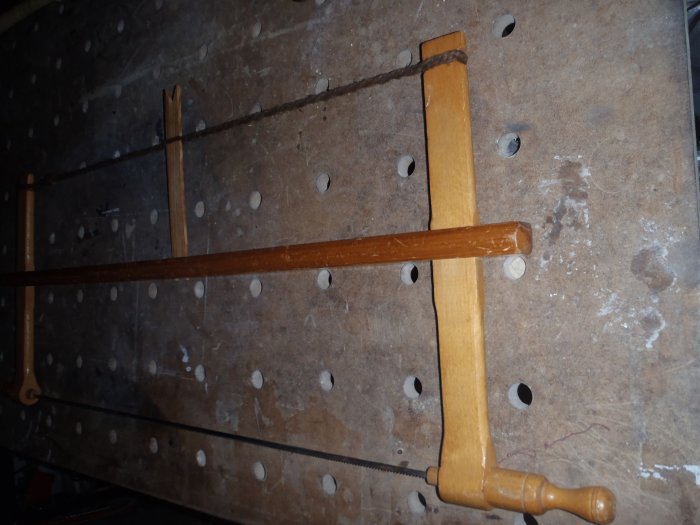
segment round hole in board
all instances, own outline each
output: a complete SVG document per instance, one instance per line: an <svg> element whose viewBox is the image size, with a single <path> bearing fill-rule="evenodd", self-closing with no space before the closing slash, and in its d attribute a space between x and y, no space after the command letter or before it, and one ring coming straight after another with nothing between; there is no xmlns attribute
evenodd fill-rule
<svg viewBox="0 0 700 525"><path fill-rule="evenodd" d="M76 300L78 303L82 303L84 299L84 293L82 289L78 289L76 293Z"/></svg>
<svg viewBox="0 0 700 525"><path fill-rule="evenodd" d="M118 437L116 430L112 429L109 433L109 442L113 445L115 445L117 443Z"/></svg>
<svg viewBox="0 0 700 525"><path fill-rule="evenodd" d="M513 255L508 257L504 260L503 267L504 273L508 279L513 280L517 280L523 277L525 273L526 269L526 261L522 256L518 255Z"/></svg>
<svg viewBox="0 0 700 525"><path fill-rule="evenodd" d="M252 372L250 379L251 383L254 388L259 390L263 387L264 381L264 377L262 373L258 368Z"/></svg>
<svg viewBox="0 0 700 525"><path fill-rule="evenodd" d="M153 226L154 225L158 222L159 215L157 210L155 209L153 209L150 213L150 222Z"/></svg>
<svg viewBox="0 0 700 525"><path fill-rule="evenodd" d="M408 178L414 173L416 165L415 161L413 157L409 155L403 155L398 159L397 164L397 172L401 178Z"/></svg>
<svg viewBox="0 0 700 525"><path fill-rule="evenodd" d="M504 38L508 36L512 33L514 29L516 24L516 20L510 13L506 13L496 18L493 23L492 28L492 33L495 37L500 38Z"/></svg>
<svg viewBox="0 0 700 525"><path fill-rule="evenodd" d="M149 450L153 455L157 454L158 450L158 442L156 438L152 436L149 440Z"/></svg>
<svg viewBox="0 0 700 525"><path fill-rule="evenodd" d="M206 453L201 449L199 449L196 453L196 461L198 465L198 466L202 467L206 466L206 460L207 462Z"/></svg>
<svg viewBox="0 0 700 525"><path fill-rule="evenodd" d="M314 94L318 95L328 90L329 88L329 79L326 77L322 77L317 80L317 81L314 88Z"/></svg>
<svg viewBox="0 0 700 525"><path fill-rule="evenodd" d="M262 26L260 22L256 22L251 28L251 37L256 38L261 34Z"/></svg>
<svg viewBox="0 0 700 525"><path fill-rule="evenodd" d="M83 225L79 226L77 233L79 239L83 239L85 236L85 229Z"/></svg>
<svg viewBox="0 0 700 525"><path fill-rule="evenodd" d="M318 287L322 290L327 290L331 286L332 282L332 276L331 272L327 269L321 269L318 273L316 281Z"/></svg>
<svg viewBox="0 0 700 525"><path fill-rule="evenodd" d="M533 394L529 386L524 383L520 382L511 385L508 391L508 400L513 407L522 410L527 409L531 404L533 400Z"/></svg>
<svg viewBox="0 0 700 525"><path fill-rule="evenodd" d="M330 175L324 172L318 175L315 182L316 187L317 191L321 194L325 194L329 190L331 183Z"/></svg>
<svg viewBox="0 0 700 525"><path fill-rule="evenodd" d="M75 427L75 433L80 436L81 435L83 430L82 427L82 423L79 421L77 421Z"/></svg>
<svg viewBox="0 0 700 525"><path fill-rule="evenodd" d="M195 213L196 217L201 218L204 216L205 210L205 205L203 201L198 201L195 206Z"/></svg>
<svg viewBox="0 0 700 525"><path fill-rule="evenodd" d="M110 294L109 292L110 300L112 301L116 301L118 297L118 290L116 286L114 286L110 288Z"/></svg>
<svg viewBox="0 0 700 525"><path fill-rule="evenodd" d="M408 502L409 508L413 514L421 514L425 513L427 505L425 498L421 492L415 491L411 491L408 496Z"/></svg>
<svg viewBox="0 0 700 525"><path fill-rule="evenodd" d="M334 387L334 382L335 382L333 374L329 370L325 370L320 373L319 378L319 383L323 391L330 392Z"/></svg>
<svg viewBox="0 0 700 525"><path fill-rule="evenodd" d="M536 518L530 514L524 513L526 514L517 514L514 518L513 525L538 525L538 522Z"/></svg>
<svg viewBox="0 0 700 525"><path fill-rule="evenodd" d="M82 368L83 364L83 359L81 355L78 355L76 358L76 366L78 369Z"/></svg>
<svg viewBox="0 0 700 525"><path fill-rule="evenodd" d="M408 376L404 381L403 386L403 390L407 398L411 399L415 399L419 398L422 393L423 388L420 379L415 376Z"/></svg>
<svg viewBox="0 0 700 525"><path fill-rule="evenodd" d="M407 285L411 285L417 282L419 274L418 269L416 265L412 263L408 263L403 265L401 269L401 281Z"/></svg>
<svg viewBox="0 0 700 525"><path fill-rule="evenodd" d="M412 61L412 53L410 49L404 49L397 54L396 61L396 66L400 68L406 67L410 65Z"/></svg>
<svg viewBox="0 0 700 525"><path fill-rule="evenodd" d="M255 278L251 280L249 287L250 294L251 294L253 298L257 298L261 295L262 289L262 284L260 280L256 278Z"/></svg>
<svg viewBox="0 0 700 525"><path fill-rule="evenodd" d="M253 465L253 473L255 478L260 481L264 481L266 479L267 475L266 469L263 463L257 460Z"/></svg>
<svg viewBox="0 0 700 525"><path fill-rule="evenodd" d="M514 156L519 150L521 146L521 139L516 133L508 132L501 135L496 142L498 155L504 158L509 158Z"/></svg>
<svg viewBox="0 0 700 525"><path fill-rule="evenodd" d="M201 281L197 281L194 286L194 293L196 297L196 298L200 299L204 297L205 291L205 286L203 282Z"/></svg>
<svg viewBox="0 0 700 525"><path fill-rule="evenodd" d="M262 200L261 193L256 190L251 192L249 198L248 202L251 209L255 210L259 209Z"/></svg>
<svg viewBox="0 0 700 525"><path fill-rule="evenodd" d="M330 474L324 474L321 480L321 485L324 492L329 495L334 495L337 490L337 482L335 478Z"/></svg>
<svg viewBox="0 0 700 525"><path fill-rule="evenodd" d="M111 221L111 228L112 232L116 233L118 231L119 227L119 222L118 218L113 218Z"/></svg>
<svg viewBox="0 0 700 525"><path fill-rule="evenodd" d="M205 370L203 366L203 365L200 364L195 367L195 376L196 380L200 383L204 381L206 376L205 374Z"/></svg>

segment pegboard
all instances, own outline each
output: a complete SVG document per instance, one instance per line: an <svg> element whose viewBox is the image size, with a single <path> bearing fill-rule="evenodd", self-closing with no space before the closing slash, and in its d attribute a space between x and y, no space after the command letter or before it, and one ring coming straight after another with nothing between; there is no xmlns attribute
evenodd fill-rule
<svg viewBox="0 0 700 525"><path fill-rule="evenodd" d="M507 279L501 258L485 260L486 334L491 431L502 467L542 472L561 486L607 484L618 496L618 523L698 522L697 390L698 224L683 4L598 1L569 3L404 0L371 4L337 0L269 3L157 0L153 2L54 2L0 36L4 174L0 181L0 270L14 269L16 175L67 170L163 142L161 90L182 85L185 133L415 62L420 42L460 29L467 35L478 198L482 223L516 219L532 223L535 246L522 279ZM230 519L244 522L517 523L523 517L504 511L482 512L444 504L422 480L277 451L191 430L190 426L421 469L437 464L442 431L436 330L430 264L418 263L413 274L401 264L330 270L330 276L317 270L203 279L39 288L37 298L37 374L45 393L53 397L188 425L174 427L43 400L29 409L2 398L0 443L22 453ZM184 151L190 253L198 254L427 229L430 217L421 81L415 76L266 119L187 144ZM165 160L162 152L113 166L37 190L37 267L46 268L163 258L170 255ZM14 290L1 289L2 379L13 377ZM573 516L556 511L537 518L539 523L579 523ZM517 398L520 382L532 390L530 405ZM508 133L518 135L519 150L508 158ZM409 177L400 176L409 155L415 164Z"/></svg>

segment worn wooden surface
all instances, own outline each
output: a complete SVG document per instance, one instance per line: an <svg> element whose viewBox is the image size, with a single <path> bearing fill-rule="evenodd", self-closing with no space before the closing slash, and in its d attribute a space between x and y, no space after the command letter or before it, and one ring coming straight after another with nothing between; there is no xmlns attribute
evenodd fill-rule
<svg viewBox="0 0 700 525"><path fill-rule="evenodd" d="M618 495L618 523L699 522L698 389L698 222L682 2L498 2L409 0L374 4L341 0L253 3L159 1L56 2L1 36L2 170L0 185L0 269L14 269L15 175L71 168L162 141L161 89L182 84L184 132L312 93L323 76L334 86L392 69L424 40L460 29L467 34L478 204L483 223L515 219L533 223L534 248L522 280L505 279L501 260L484 260L485 320L490 422L500 466L541 472L561 486L606 484ZM330 288L322 290L315 270L263 276L257 299L250 292L251 276L190 281L56 287L37 289L37 373L43 389L50 395L288 443L419 468L437 463L441 426L435 322L429 264L418 264L418 281L405 285L399 265L335 270ZM428 229L429 215L421 81L413 77L271 119L184 146L190 254ZM0 440L6 447L241 522L384 522L487 523L518 518L507 511L480 512L443 504L423 481L266 450L40 401L25 409L3 398ZM164 257L170 253L164 156L157 155L37 191L37 267L42 268ZM0 289L0 375L13 378L14 290ZM520 381L532 388L532 405L520 411L509 404L509 388ZM512 158L499 157L496 141L505 131L520 135L521 148ZM494 20L509 11L517 20L513 32L503 39L493 34ZM397 160L411 154L417 166L410 178L397 175ZM422 395L408 399L402 386L409 375L422 381ZM578 522L561 512L537 518L541 524ZM428 511L413 513L411 492L423 493ZM320 482L327 472L335 477L338 492L327 495ZM336 380L331 391L322 390L318 376L327 369ZM252 473L254 461L264 462L268 477L260 483ZM320 194L315 181L321 172L330 174L329 190ZM260 369L265 382L259 391L249 381ZM260 207L249 207L254 191L260 192ZM199 449L207 456L203 467L196 462Z"/></svg>

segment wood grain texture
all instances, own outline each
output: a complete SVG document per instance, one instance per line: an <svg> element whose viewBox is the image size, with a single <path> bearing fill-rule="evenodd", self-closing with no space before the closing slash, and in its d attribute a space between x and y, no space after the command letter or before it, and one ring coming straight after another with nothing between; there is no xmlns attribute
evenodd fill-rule
<svg viewBox="0 0 700 525"><path fill-rule="evenodd" d="M188 245L187 222L185 197L184 147L181 140L166 143L166 165L168 185L168 195L171 247L173 257L183 257L188 255ZM163 91L165 134L166 140L181 136L183 132L182 103L182 92L180 86L175 86L170 95L167 89Z"/></svg>
<svg viewBox="0 0 700 525"><path fill-rule="evenodd" d="M381 264L400 262L495 256L531 252L531 226L518 222L399 234L268 248L235 252L119 264L4 274L0 274L0 284L18 286L113 282L168 279L261 273L318 268Z"/></svg>

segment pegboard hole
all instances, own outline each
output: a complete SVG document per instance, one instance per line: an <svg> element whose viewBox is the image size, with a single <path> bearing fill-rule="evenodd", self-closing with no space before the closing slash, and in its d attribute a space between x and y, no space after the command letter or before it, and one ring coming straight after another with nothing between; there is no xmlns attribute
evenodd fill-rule
<svg viewBox="0 0 700 525"><path fill-rule="evenodd" d="M504 38L510 35L513 31L516 25L516 21L514 17L509 13L500 16L495 19L492 26L492 34L496 37L500 38Z"/></svg>
<svg viewBox="0 0 700 525"><path fill-rule="evenodd" d="M201 218L204 216L205 210L205 205L203 201L198 201L195 206L195 213L196 217Z"/></svg>
<svg viewBox="0 0 700 525"><path fill-rule="evenodd" d="M114 286L110 288L110 295L109 293L110 299L112 302L116 301L118 297L118 290L116 286Z"/></svg>
<svg viewBox="0 0 700 525"><path fill-rule="evenodd" d="M155 376L157 373L157 363L153 360L151 360L148 365L148 371L150 375Z"/></svg>
<svg viewBox="0 0 700 525"><path fill-rule="evenodd" d="M150 299L156 299L158 292L158 288L156 283L150 283L148 287L148 295Z"/></svg>
<svg viewBox="0 0 700 525"><path fill-rule="evenodd" d="M156 209L152 209L150 213L150 221L151 225L155 225L158 221L159 215L157 210Z"/></svg>
<svg viewBox="0 0 700 525"><path fill-rule="evenodd" d="M325 194L329 190L331 183L330 175L324 172L318 175L315 183L317 191L321 194Z"/></svg>
<svg viewBox="0 0 700 525"><path fill-rule="evenodd" d="M118 440L118 436L116 430L112 429L109 433L109 442L113 445L115 445L116 444Z"/></svg>
<svg viewBox="0 0 700 525"><path fill-rule="evenodd" d="M78 436L82 435L82 431L83 431L82 427L82 423L79 421L78 421L75 426L75 432Z"/></svg>
<svg viewBox="0 0 700 525"><path fill-rule="evenodd" d="M411 399L415 399L419 398L422 393L423 388L422 383L418 377L414 376L408 376L404 381L403 386L403 390L407 398Z"/></svg>
<svg viewBox="0 0 700 525"><path fill-rule="evenodd" d="M332 282L332 276L331 272L327 269L323 269L319 271L316 279L317 285L321 290L327 290L331 286Z"/></svg>
<svg viewBox="0 0 700 525"><path fill-rule="evenodd" d="M78 355L76 358L76 367L79 369L81 369L83 365L83 359L81 355Z"/></svg>
<svg viewBox="0 0 700 525"><path fill-rule="evenodd" d="M422 493L416 491L412 491L408 496L408 502L409 508L413 514L421 514L425 513L427 505L426 500Z"/></svg>
<svg viewBox="0 0 700 525"><path fill-rule="evenodd" d="M206 466L207 459L206 457L206 453L201 449L199 449L196 453L196 461L198 466L202 467Z"/></svg>
<svg viewBox="0 0 700 525"><path fill-rule="evenodd" d="M263 387L264 381L264 376L260 370L257 369L252 372L250 379L252 385L255 389L259 390Z"/></svg>
<svg viewBox="0 0 700 525"><path fill-rule="evenodd" d="M521 146L521 139L516 133L508 132L500 136L497 141L497 149L498 155L504 158L509 158L514 156L519 150Z"/></svg>
<svg viewBox="0 0 700 525"><path fill-rule="evenodd" d="M409 155L403 155L398 159L397 164L397 171L401 178L407 178L413 174L415 170L416 165L415 161L413 157Z"/></svg>
<svg viewBox="0 0 700 525"><path fill-rule="evenodd" d="M194 286L194 291L195 297L199 299L203 298L203 297L205 293L205 286L203 282L201 281L197 281Z"/></svg>
<svg viewBox="0 0 700 525"><path fill-rule="evenodd" d="M261 193L256 190L251 192L249 198L248 202L251 209L256 210L260 207L262 199Z"/></svg>
<svg viewBox="0 0 700 525"><path fill-rule="evenodd" d="M204 381L206 376L205 374L205 370L203 366L203 365L200 364L195 367L195 376L196 380L200 383Z"/></svg>
<svg viewBox="0 0 700 525"><path fill-rule="evenodd" d="M334 495L337 490L337 481L332 475L328 474L324 474L321 480L321 485L324 492L329 495Z"/></svg>
<svg viewBox="0 0 700 525"><path fill-rule="evenodd" d="M412 53L410 49L404 49L397 54L396 61L396 66L400 68L406 67L410 65L412 61Z"/></svg>
<svg viewBox="0 0 700 525"><path fill-rule="evenodd" d="M78 238L82 240L85 236L85 230L84 226L80 225L77 232Z"/></svg>
<svg viewBox="0 0 700 525"><path fill-rule="evenodd" d="M250 281L249 289L250 293L253 298L257 298L261 295L262 289L262 284L260 280L256 278L255 278Z"/></svg>
<svg viewBox="0 0 700 525"><path fill-rule="evenodd" d="M111 221L111 228L112 232L116 233L118 231L119 227L119 222L118 218L113 218Z"/></svg>
<svg viewBox="0 0 700 525"><path fill-rule="evenodd" d="M314 94L318 95L328 90L329 88L329 79L326 77L322 77L317 80L317 81L314 88Z"/></svg>
<svg viewBox="0 0 700 525"><path fill-rule="evenodd" d="M524 513L526 514L520 514L516 515L513 521L513 525L538 525L538 522L536 518L530 514Z"/></svg>
<svg viewBox="0 0 700 525"><path fill-rule="evenodd" d="M251 28L251 35L253 38L257 38L261 33L262 29L262 26L260 22L256 22Z"/></svg>
<svg viewBox="0 0 700 525"><path fill-rule="evenodd" d="M419 275L418 269L416 265L411 263L403 265L401 272L401 279L404 284L409 285L415 284L417 282Z"/></svg>
<svg viewBox="0 0 700 525"><path fill-rule="evenodd" d="M323 391L330 392L334 387L335 382L333 374L329 370L325 370L320 373L319 378L319 383Z"/></svg>
<svg viewBox="0 0 700 525"><path fill-rule="evenodd" d="M267 477L267 472L265 467L263 463L259 461L256 461L253 466L253 473L255 478L260 481L265 481Z"/></svg>
<svg viewBox="0 0 700 525"><path fill-rule="evenodd" d="M76 293L76 299L77 303L82 303L84 299L84 293L82 289L78 289Z"/></svg>
<svg viewBox="0 0 700 525"><path fill-rule="evenodd" d="M156 438L152 436L149 440L149 450L153 455L157 454L158 450L158 442Z"/></svg>
<svg viewBox="0 0 700 525"><path fill-rule="evenodd" d="M515 383L508 389L508 398L511 405L516 408L522 410L527 409L531 404L533 400L533 394L529 386L524 383Z"/></svg>

